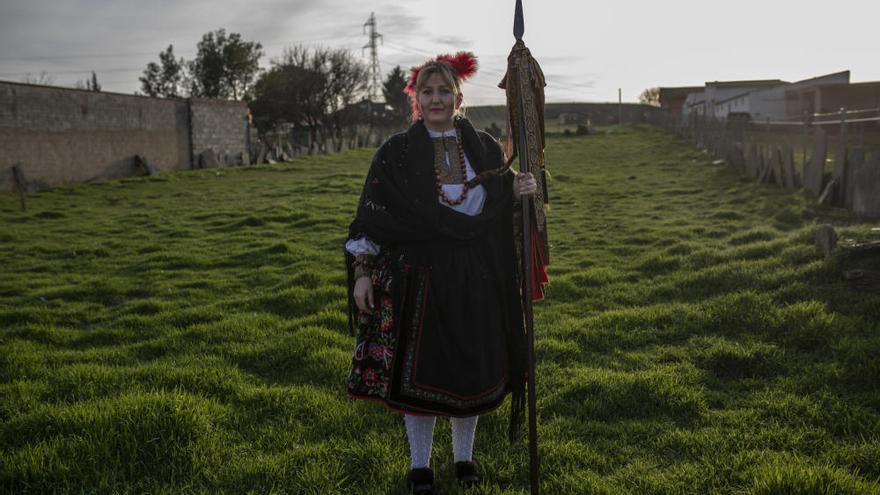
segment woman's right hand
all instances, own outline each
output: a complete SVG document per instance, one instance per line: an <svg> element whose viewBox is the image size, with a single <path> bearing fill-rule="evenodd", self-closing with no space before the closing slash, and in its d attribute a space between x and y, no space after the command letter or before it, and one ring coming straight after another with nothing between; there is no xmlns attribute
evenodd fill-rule
<svg viewBox="0 0 880 495"><path fill-rule="evenodd" d="M353 297L360 311L364 313L372 313L374 306L374 300L372 282L371 277L364 276L357 279L353 290Z"/></svg>

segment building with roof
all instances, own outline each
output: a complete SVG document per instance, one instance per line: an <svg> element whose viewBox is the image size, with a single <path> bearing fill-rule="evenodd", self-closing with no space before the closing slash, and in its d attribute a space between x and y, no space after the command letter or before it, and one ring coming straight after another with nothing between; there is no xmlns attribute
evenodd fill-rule
<svg viewBox="0 0 880 495"><path fill-rule="evenodd" d="M806 116L839 113L842 108L849 112L880 109L880 82L869 82L832 84L799 88L792 88L785 92L785 112L786 118L791 120L802 119Z"/></svg>
<svg viewBox="0 0 880 495"><path fill-rule="evenodd" d="M756 90L769 88L787 84L785 81L775 79L771 80L714 81L706 82L702 92L696 91L688 94L682 109L682 116L695 115L718 117L717 113L720 109L717 104L722 101L726 103L735 101L735 99Z"/></svg>
<svg viewBox="0 0 880 495"><path fill-rule="evenodd" d="M793 83L786 83L765 88L748 90L733 95L727 98L716 101L713 116L723 119L732 114L736 115L747 116L754 121L762 121L769 120L776 121L786 119L786 95L789 91L812 88L828 85L849 85L850 71L843 71L798 81Z"/></svg>
<svg viewBox="0 0 880 495"><path fill-rule="evenodd" d="M782 86L789 83L778 79L772 79L770 80L719 81L709 82L705 83L704 96L704 115L721 119L727 115L723 111L723 107L719 106L720 101L729 102L733 99L746 95L754 91Z"/></svg>
<svg viewBox="0 0 880 495"><path fill-rule="evenodd" d="M685 102L689 94L694 93L698 93L702 94L704 88L700 86L693 86L689 87L659 87L659 99L661 109L673 118L681 118Z"/></svg>

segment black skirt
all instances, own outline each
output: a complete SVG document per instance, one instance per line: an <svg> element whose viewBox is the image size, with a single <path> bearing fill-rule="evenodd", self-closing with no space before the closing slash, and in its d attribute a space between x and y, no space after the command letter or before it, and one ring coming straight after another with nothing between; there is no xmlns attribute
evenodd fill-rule
<svg viewBox="0 0 880 495"><path fill-rule="evenodd" d="M357 340L347 389L353 397L379 400L391 409L416 414L467 416L483 413L498 407L509 390L510 374L509 363L510 331L521 331L521 322L514 317L521 314L514 272L497 256L500 240L490 231L484 235L467 241L452 241L402 245L383 253L374 274L374 287L379 308L374 314L359 316L357 327Z"/></svg>

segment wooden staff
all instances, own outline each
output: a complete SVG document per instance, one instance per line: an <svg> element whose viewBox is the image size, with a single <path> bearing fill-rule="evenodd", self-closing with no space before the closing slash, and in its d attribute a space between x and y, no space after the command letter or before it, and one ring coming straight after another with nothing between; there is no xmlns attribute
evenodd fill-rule
<svg viewBox="0 0 880 495"><path fill-rule="evenodd" d="M532 495L539 495L539 463L537 443L534 336L532 298L532 260L533 254L531 242L531 222L532 198L529 194L521 201L523 225L523 266L522 289L524 318L527 335L528 372L527 387L530 472L530 486ZM521 173L529 172L528 153L528 145L526 139L526 130L523 81L520 73L516 78L518 86L517 90L519 111L519 147L518 154ZM521 0L516 0L516 6L514 24L514 35L517 41L521 41L524 33L524 20Z"/></svg>

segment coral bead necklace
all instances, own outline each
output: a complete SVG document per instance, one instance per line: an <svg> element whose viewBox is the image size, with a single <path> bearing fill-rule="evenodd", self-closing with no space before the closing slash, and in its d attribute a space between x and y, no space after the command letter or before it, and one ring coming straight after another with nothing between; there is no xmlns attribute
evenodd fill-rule
<svg viewBox="0 0 880 495"><path fill-rule="evenodd" d="M440 164L435 160L434 169L435 167L435 183L438 196L446 203L452 206L459 205L467 199L468 187L466 183L462 184L463 188L459 197L454 200L450 199L445 193L442 186ZM466 181L467 176L465 159L461 137L461 131L456 126L456 141L458 152L458 164L460 169L462 180ZM443 136L444 144L445 149L445 136ZM448 152L446 155L448 164Z"/></svg>

